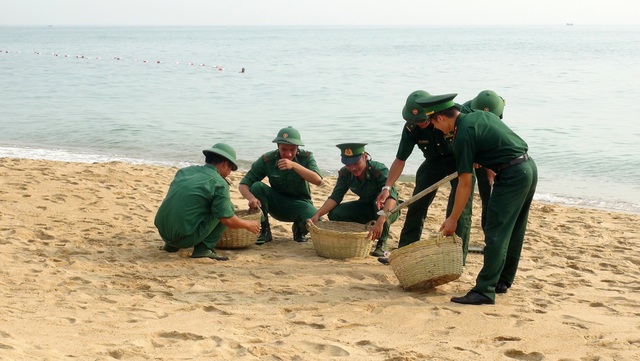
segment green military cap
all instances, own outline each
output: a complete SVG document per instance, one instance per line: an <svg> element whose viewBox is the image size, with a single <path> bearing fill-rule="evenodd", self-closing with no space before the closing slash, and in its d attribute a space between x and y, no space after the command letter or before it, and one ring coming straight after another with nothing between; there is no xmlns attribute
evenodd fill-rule
<svg viewBox="0 0 640 361"><path fill-rule="evenodd" d="M474 109L482 110L491 112L500 117L502 117L503 112L505 103L504 99L491 90L482 90L471 102L470 107Z"/></svg>
<svg viewBox="0 0 640 361"><path fill-rule="evenodd" d="M416 99L416 103L423 107L427 116L439 111L455 106L453 100L457 95L457 93L450 93L452 94L435 95L431 95L423 97Z"/></svg>
<svg viewBox="0 0 640 361"><path fill-rule="evenodd" d="M365 151L364 147L368 143L344 143L336 145L341 151L341 159L342 163L346 165L350 165L354 164L358 162L361 156Z"/></svg>
<svg viewBox="0 0 640 361"><path fill-rule="evenodd" d="M202 151L205 156L210 153L217 154L229 160L232 164L232 170L234 171L238 169L235 150L230 146L224 143L218 143L214 145L209 149L206 149Z"/></svg>
<svg viewBox="0 0 640 361"><path fill-rule="evenodd" d="M424 108L416 103L416 99L430 96L430 94L423 90L418 90L411 93L408 97L402 111L402 115L404 120L409 122L416 123L422 122L427 120L427 116Z"/></svg>
<svg viewBox="0 0 640 361"><path fill-rule="evenodd" d="M300 132L294 128L289 126L290 127L283 128L279 131L276 137L272 142L275 143L279 143L290 144L300 146L304 146L301 140Z"/></svg>

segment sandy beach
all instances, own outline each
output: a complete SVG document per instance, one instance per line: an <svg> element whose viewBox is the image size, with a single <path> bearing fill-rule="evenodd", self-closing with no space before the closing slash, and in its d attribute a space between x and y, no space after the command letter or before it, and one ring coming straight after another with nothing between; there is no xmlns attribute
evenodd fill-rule
<svg viewBox="0 0 640 361"><path fill-rule="evenodd" d="M73 163L5 158L0 160L0 360L201 360L578 360L640 360L640 215L534 203L518 275L509 293L497 296L496 305L468 306L451 303L449 299L469 291L482 264L482 255L470 253L462 278L429 291L404 292L390 267L379 264L374 257L355 260L333 260L317 256L311 242L299 244L291 240L290 225L273 221L274 241L261 246L218 251L232 259L228 262L189 258L190 249L171 254L158 250L162 243L152 221L177 169L119 163ZM445 196L439 194L429 213L426 229L436 231L444 218ZM236 171L230 176L232 200L240 210L248 206L236 189L242 174ZM326 185L311 188L318 208L332 190L335 179L326 179ZM480 245L483 241L479 225L480 201L475 204L471 244ZM396 247L404 216L391 227L391 247ZM401 198L410 198L412 183L399 183Z"/></svg>

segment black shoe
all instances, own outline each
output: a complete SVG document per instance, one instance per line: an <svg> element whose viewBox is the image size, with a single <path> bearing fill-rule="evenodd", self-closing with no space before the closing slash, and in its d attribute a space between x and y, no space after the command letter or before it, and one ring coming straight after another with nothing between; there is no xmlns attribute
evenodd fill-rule
<svg viewBox="0 0 640 361"><path fill-rule="evenodd" d="M385 265L389 265L389 263L390 263L388 258L384 257L380 257L376 259L379 260L377 261Z"/></svg>
<svg viewBox="0 0 640 361"><path fill-rule="evenodd" d="M476 305L491 304L495 304L495 301L488 297L482 294L473 291L469 291L465 296L459 297L455 297L451 298L451 302L463 304Z"/></svg>
<svg viewBox="0 0 640 361"><path fill-rule="evenodd" d="M374 251L372 251L370 255L376 257L381 257L385 256L386 246L386 240L382 241L383 240L378 240L375 247Z"/></svg>
<svg viewBox="0 0 640 361"><path fill-rule="evenodd" d="M292 226L293 238L293 240L300 243L303 242L307 242L308 240L308 238L306 234L302 234L302 232L297 228L295 222Z"/></svg>
<svg viewBox="0 0 640 361"><path fill-rule="evenodd" d="M495 293L500 294L508 293L507 292L510 286L506 282L502 281L498 281L498 282L495 287Z"/></svg>
<svg viewBox="0 0 640 361"><path fill-rule="evenodd" d="M206 250L202 251L198 251L194 250L193 254L192 252L191 258L209 258L218 261L228 261L230 257L217 255L214 251L206 249Z"/></svg>
<svg viewBox="0 0 640 361"><path fill-rule="evenodd" d="M179 251L179 248L168 245L170 244L165 243L161 248L160 246L160 250L162 250L170 253L174 253Z"/></svg>
<svg viewBox="0 0 640 361"><path fill-rule="evenodd" d="M381 247L376 247L374 250L370 255L376 257L383 257L385 254L385 252L383 248Z"/></svg>
<svg viewBox="0 0 640 361"><path fill-rule="evenodd" d="M255 244L257 245L261 245L268 242L271 242L273 239L268 220L267 221L261 222L261 232L257 239Z"/></svg>

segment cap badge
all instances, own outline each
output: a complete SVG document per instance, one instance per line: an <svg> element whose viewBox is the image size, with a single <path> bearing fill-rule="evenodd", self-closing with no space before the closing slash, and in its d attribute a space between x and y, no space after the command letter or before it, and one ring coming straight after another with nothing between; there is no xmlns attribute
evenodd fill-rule
<svg viewBox="0 0 640 361"><path fill-rule="evenodd" d="M348 149L345 149L345 155L348 156L353 156L353 153L351 149L350 148L346 148Z"/></svg>
<svg viewBox="0 0 640 361"><path fill-rule="evenodd" d="M288 137L288 133L283 133L282 137L286 139Z"/></svg>
<svg viewBox="0 0 640 361"><path fill-rule="evenodd" d="M418 110L417 109L413 109L412 112L413 115L417 115L418 114Z"/></svg>
<svg viewBox="0 0 640 361"><path fill-rule="evenodd" d="M485 107L484 110L485 111L490 111L489 107Z"/></svg>

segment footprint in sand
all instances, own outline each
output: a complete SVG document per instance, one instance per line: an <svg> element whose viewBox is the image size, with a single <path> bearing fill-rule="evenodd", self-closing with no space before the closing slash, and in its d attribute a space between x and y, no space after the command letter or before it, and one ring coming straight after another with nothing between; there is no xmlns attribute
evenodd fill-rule
<svg viewBox="0 0 640 361"><path fill-rule="evenodd" d="M40 230L39 230L36 235L40 240L51 240L55 239L55 236L47 232Z"/></svg>
<svg viewBox="0 0 640 361"><path fill-rule="evenodd" d="M203 336L187 332L182 332L173 331L169 332L161 332L157 334L158 337L177 340L188 341L200 341L205 340L205 337Z"/></svg>
<svg viewBox="0 0 640 361"><path fill-rule="evenodd" d="M215 313L220 315L227 316L232 315L232 313L225 311L213 306L206 306L202 309L206 312L211 313Z"/></svg>
<svg viewBox="0 0 640 361"><path fill-rule="evenodd" d="M292 323L296 325L301 325L308 326L314 329L326 329L326 326L321 324L315 323L309 323L302 321L293 321Z"/></svg>
<svg viewBox="0 0 640 361"><path fill-rule="evenodd" d="M544 354L537 352L526 353L520 350L515 350L511 349L513 350L508 350L503 354L506 356L513 359L527 361L541 361L545 359Z"/></svg>
<svg viewBox="0 0 640 361"><path fill-rule="evenodd" d="M331 357L337 357L350 356L349 352L341 347L334 345L316 343L308 342L303 342L303 343L311 354L328 356Z"/></svg>

